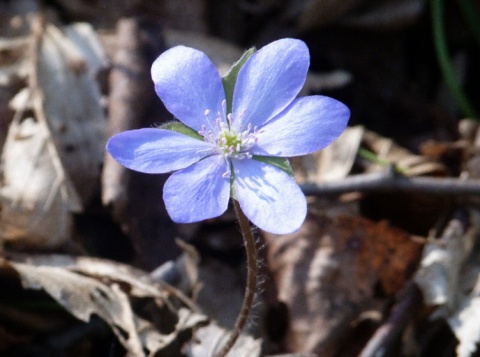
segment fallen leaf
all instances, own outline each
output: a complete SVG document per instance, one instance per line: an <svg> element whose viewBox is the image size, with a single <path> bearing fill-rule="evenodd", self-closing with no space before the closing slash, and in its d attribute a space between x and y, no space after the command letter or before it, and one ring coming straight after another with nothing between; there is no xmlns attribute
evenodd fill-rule
<svg viewBox="0 0 480 357"><path fill-rule="evenodd" d="M2 207L0 218L0 237L12 245L38 249L51 249L70 244L72 221L72 213L81 211L83 204L89 201L97 188L103 155L105 118L101 104L101 96L95 76L105 61L102 50L92 28L85 24L73 25L60 29L52 25L40 26L37 19L34 24L30 40L31 47L24 47L23 57L17 60L27 62L28 87L22 89L10 103L17 114L10 126L2 154L3 182L0 192Z"/></svg>
<svg viewBox="0 0 480 357"><path fill-rule="evenodd" d="M379 289L385 294L391 296L401 289L411 274L420 257L421 245L413 241L408 233L390 226L384 222L375 223L363 218L342 216L331 218L325 216L309 217L298 232L290 235L278 236L265 233L268 246L268 263L278 290L278 298L287 304L291 321L285 342L289 351L315 353L322 356L333 356L346 342L344 338L360 314L370 309L381 310L384 302L376 296Z"/></svg>
<svg viewBox="0 0 480 357"><path fill-rule="evenodd" d="M103 260L83 257L55 256L17 256L17 260L23 260L24 262L0 260L0 270L13 269L19 275L22 285L26 289L44 290L67 311L81 321L88 322L94 314L101 317L110 327L122 345L135 357L152 356L176 343L183 343L177 339L185 331L190 330L206 323L208 318L190 309L193 305L187 298L173 288L161 283L152 284L147 274L124 265ZM151 313L146 315L144 310L140 314L138 301L134 306L134 298L140 298L150 302Z"/></svg>
<svg viewBox="0 0 480 357"><path fill-rule="evenodd" d="M434 175L441 176L445 175L447 171L445 166L441 163L428 157L417 155L402 147L389 138L383 137L371 131L365 131L362 140L362 146L365 147L376 155L380 160L396 166L400 169L403 175L410 177L424 175ZM385 170L385 165L375 165L373 164L368 167L368 171L373 172L371 171Z"/></svg>
<svg viewBox="0 0 480 357"><path fill-rule="evenodd" d="M464 262L471 247L468 236L466 236L463 226L458 220L452 220L443 234L442 238L431 242L425 246L419 269L416 273L414 280L422 291L425 304L433 306L445 305L450 309L455 308L459 282L459 273Z"/></svg>
<svg viewBox="0 0 480 357"><path fill-rule="evenodd" d="M189 357L196 357L213 356L221 350L229 335L228 331L214 324L211 324L196 330L193 340L186 346L184 353ZM232 348L227 355L227 357L253 357L260 356L261 346L260 340L256 340L249 336L244 335L240 335L234 346Z"/></svg>
<svg viewBox="0 0 480 357"><path fill-rule="evenodd" d="M448 318L448 322L453 331L458 339L459 343L456 349L457 357L469 357L473 355L475 351L477 351L480 340L480 295L464 297L455 313Z"/></svg>

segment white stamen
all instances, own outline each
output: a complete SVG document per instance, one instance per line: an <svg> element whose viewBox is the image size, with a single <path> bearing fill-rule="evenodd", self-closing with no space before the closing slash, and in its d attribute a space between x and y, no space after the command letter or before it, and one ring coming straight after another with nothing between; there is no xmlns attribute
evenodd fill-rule
<svg viewBox="0 0 480 357"><path fill-rule="evenodd" d="M204 124L198 132L204 139L208 143L212 145L212 150L223 157L228 162L229 158L246 159L253 158L249 151L258 141L257 135L264 130L259 131L257 127L249 123L245 126L243 126L244 130L235 130L232 125L234 120L233 114L229 113L225 116L218 112L215 120L211 116L211 109L205 109L204 114L210 124L208 130ZM247 110L243 109L240 114L240 118L244 117ZM222 176L227 177L231 174L228 169ZM222 107L226 108L226 101L222 100Z"/></svg>

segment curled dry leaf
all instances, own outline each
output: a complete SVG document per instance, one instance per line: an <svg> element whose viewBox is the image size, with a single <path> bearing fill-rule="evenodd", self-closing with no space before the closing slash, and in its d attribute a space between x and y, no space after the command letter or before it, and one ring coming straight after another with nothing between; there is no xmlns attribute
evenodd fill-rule
<svg viewBox="0 0 480 357"><path fill-rule="evenodd" d="M462 223L457 220L451 220L441 239L434 241L425 246L419 270L415 273L415 281L421 289L423 294L425 303L432 306L439 305L445 305L453 309L456 304L457 292L459 281L459 273L471 245L468 241Z"/></svg>
<svg viewBox="0 0 480 357"><path fill-rule="evenodd" d="M0 39L0 148L4 147L8 127L13 117L13 112L8 104L15 95L25 84L25 59L24 55L28 47L28 42L26 38L20 38L14 40Z"/></svg>
<svg viewBox="0 0 480 357"><path fill-rule="evenodd" d="M477 351L480 340L480 295L477 290L476 294L462 298L457 310L448 318L449 325L459 341L456 351L458 357L468 357L473 356L475 351Z"/></svg>
<svg viewBox="0 0 480 357"><path fill-rule="evenodd" d="M469 214L469 223L465 221L463 213L450 221L441 238L428 244L425 248L420 267L415 276L415 281L422 291L425 304L436 308L431 318L446 318L452 330L459 342L456 349L457 356L464 357L470 356L476 351L480 337L480 326L478 322L480 318L480 261L475 243L480 225L479 212L471 210Z"/></svg>
<svg viewBox="0 0 480 357"><path fill-rule="evenodd" d="M376 133L366 130L361 126L348 127L341 136L330 145L318 152L298 158L292 159L296 180L301 183L320 183L328 181L336 181L345 178L350 172L357 157L358 152L361 146L366 147L376 155L380 161L387 162L400 168L405 176L413 176L433 174L436 175L443 175L446 171L445 166L434 160L424 156L415 155L409 151L401 147L390 139L382 137ZM372 171L385 170L385 166L374 164L370 164L367 171Z"/></svg>
<svg viewBox="0 0 480 357"><path fill-rule="evenodd" d="M375 299L378 289L389 295L395 294L402 288L419 259L421 246L412 240L410 235L401 230L390 227L384 222L375 223L366 219L344 216L333 218L321 217L310 217L297 233L283 236L265 235L269 246L268 261L273 277L278 289L278 298L288 305L291 320L285 343L290 351L315 353L322 356L332 356L345 346L345 339L354 321L377 301L377 309L384 303Z"/></svg>
<svg viewBox="0 0 480 357"><path fill-rule="evenodd" d="M149 279L147 274L121 264L91 258L74 258L66 256L39 256L22 260L25 262L0 261L0 269L12 269L17 272L25 289L42 289L74 316L83 321L88 322L94 313L108 323L120 342L133 357L153 356L176 341L181 333L204 324L208 318L191 310L189 301L174 289L164 284L153 284ZM132 302L133 298L142 298L155 308L150 316L137 312L138 303L133 307ZM172 312L177 320L172 322ZM171 331L168 333L160 333L165 330ZM162 328L156 325L160 323Z"/></svg>
<svg viewBox="0 0 480 357"><path fill-rule="evenodd" d="M224 345L228 337L228 331L214 324L210 324L195 331L194 338L186 345L185 352L188 357L195 357L214 356ZM233 347L227 355L229 357L255 357L260 356L261 346L260 340L256 340L249 336L241 335L240 336Z"/></svg>
<svg viewBox="0 0 480 357"><path fill-rule="evenodd" d="M206 256L201 257L198 251L192 246L177 239L177 243L183 251L173 264L167 263L151 274L156 279L162 278L162 273L166 279L170 279L172 284L185 294L192 297L196 304L204 313L223 327L229 329L233 328L244 299L245 289L245 271L232 266L218 259ZM264 307L261 297L257 295L252 311L252 315L262 315ZM247 322L244 332L255 336L260 335L259 324ZM230 235L222 233L221 237L239 243ZM215 239L214 236L219 232L209 232L210 238ZM243 258L240 263L242 268L246 265Z"/></svg>
<svg viewBox="0 0 480 357"><path fill-rule="evenodd" d="M95 77L106 63L106 57L92 27L87 24L76 24L60 29L51 25L47 25L43 34L37 65L38 87L44 98L42 108L52 136L56 140L57 147L63 166L70 177L83 203L88 202L97 186L104 152L106 119L101 104L101 93Z"/></svg>
<svg viewBox="0 0 480 357"><path fill-rule="evenodd" d="M444 176L447 170L445 166L439 162L425 156L416 155L396 143L391 139L383 137L371 131L365 131L362 142L363 146L377 155L378 159L396 166L402 171L402 174L409 177L425 175L435 175ZM368 171L373 171L384 170L385 166L371 165Z"/></svg>
<svg viewBox="0 0 480 357"><path fill-rule="evenodd" d="M66 244L70 238L72 220L71 213L81 211L83 203L88 202L96 188L103 155L105 117L100 102L100 92L94 77L104 62L103 53L91 27L79 24L60 29L51 25L35 28L31 36L32 47L22 55L28 60L28 76L29 86L18 93L11 103L16 115L10 127L2 155L3 183L0 193L2 208L0 219L0 235L2 239L15 245L39 249L50 249Z"/></svg>
<svg viewBox="0 0 480 357"><path fill-rule="evenodd" d="M474 257L469 259L465 269L466 272L461 280L463 293L460 298L459 307L449 318L448 321L459 342L457 349L457 353L459 357L469 356L477 349L480 342L480 307L480 257L477 244L471 255ZM471 178L480 178L480 126L477 121L465 119L459 123L459 130L464 140L471 144L473 153L467 156L462 175ZM470 243L478 239L478 233L480 230L480 212L478 208L470 210L471 225L469 230L476 236L466 234ZM466 278L465 275L473 277L470 279Z"/></svg>
<svg viewBox="0 0 480 357"><path fill-rule="evenodd" d="M48 150L47 142L50 138L44 127L32 118L28 118L20 122L15 122L11 124L3 153L2 161L4 174L4 185L1 189L0 196L2 207L0 214L0 235L3 240L19 246L26 246L44 249L56 247L63 244L68 240L72 223L72 218L64 183L56 170L54 163L53 153Z"/></svg>

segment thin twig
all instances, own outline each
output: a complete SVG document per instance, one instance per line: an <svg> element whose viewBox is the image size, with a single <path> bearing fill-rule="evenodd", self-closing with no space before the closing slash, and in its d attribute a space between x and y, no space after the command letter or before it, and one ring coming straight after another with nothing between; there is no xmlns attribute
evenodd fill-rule
<svg viewBox="0 0 480 357"><path fill-rule="evenodd" d="M306 195L332 195L355 191L370 192L392 192L415 193L422 193L434 195L454 196L467 195L480 195L480 179L443 178L431 177L415 177L411 178L387 173L372 173L349 176L342 180L333 182L327 182L320 184L307 183L300 186Z"/></svg>
<svg viewBox="0 0 480 357"><path fill-rule="evenodd" d="M253 303L255 293L257 274L257 252L253 235L248 219L244 214L236 200L232 199L244 242L246 251L247 263L247 280L244 299L242 306L234 327L229 336L227 341L216 357L225 357L234 345L244 327Z"/></svg>
<svg viewBox="0 0 480 357"><path fill-rule="evenodd" d="M393 309L387 321L378 329L364 348L359 357L384 357L396 342L408 323L415 315L415 313L421 305L422 297L420 290L415 284L410 284L407 288L398 304Z"/></svg>

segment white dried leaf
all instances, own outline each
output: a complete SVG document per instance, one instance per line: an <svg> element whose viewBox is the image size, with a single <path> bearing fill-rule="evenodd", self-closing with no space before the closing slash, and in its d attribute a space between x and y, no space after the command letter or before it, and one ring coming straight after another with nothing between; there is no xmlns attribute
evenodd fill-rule
<svg viewBox="0 0 480 357"><path fill-rule="evenodd" d="M38 63L38 85L43 94L43 111L53 138L54 137L63 166L73 182L83 202L88 202L96 188L104 153L106 120L101 103L101 93L95 75L106 62L102 48L91 26L86 24L77 24L60 29L51 25L47 25L43 38Z"/></svg>
<svg viewBox="0 0 480 357"><path fill-rule="evenodd" d="M48 150L47 143L49 137L44 127L32 118L28 118L20 122L13 122L10 126L2 157L4 186L0 190L0 200L2 207L0 214L0 235L2 239L20 245L45 249L60 246L69 239L72 221L69 207L62 192L62 182L53 164L52 153Z"/></svg>
<svg viewBox="0 0 480 357"><path fill-rule="evenodd" d="M220 351L226 342L230 332L214 324L208 324L210 325L197 329L190 343L186 347L184 353L186 353L187 357L196 357L213 356ZM252 357L259 356L261 351L261 341L246 335L240 335L234 346L227 355L227 357Z"/></svg>
<svg viewBox="0 0 480 357"><path fill-rule="evenodd" d="M456 351L458 357L471 357L476 350L477 352L477 345L480 341L480 296L476 296L471 296L463 298L457 311L453 315L448 318L448 323L459 341Z"/></svg>
<svg viewBox="0 0 480 357"><path fill-rule="evenodd" d="M2 154L3 186L0 191L2 210L0 214L0 237L14 245L40 249L52 249L66 244L70 241L72 221L71 213L81 211L83 203L88 202L97 188L104 149L104 131L106 122L101 103L101 94L95 76L105 62L105 56L92 28L84 23L60 29L48 24L44 31L37 35L38 51L24 51L24 57L33 55L36 61L30 60L29 73L31 86L21 89L9 104L16 112L16 116L10 128ZM33 112L32 118L25 118L23 114Z"/></svg>
<svg viewBox="0 0 480 357"><path fill-rule="evenodd" d="M414 280L420 288L423 294L425 304L434 306L445 305L450 309L455 308L458 288L460 270L464 262L469 244L465 240L464 232L461 224L457 220L452 220L441 239L430 243L425 246L420 266L415 275Z"/></svg>
<svg viewBox="0 0 480 357"><path fill-rule="evenodd" d="M29 88L24 88L18 92L12 99L9 104L9 108L17 112L19 111L26 110L33 110L33 107L31 102L30 101L31 96L31 92Z"/></svg>
<svg viewBox="0 0 480 357"><path fill-rule="evenodd" d="M160 334L156 328L152 325L146 328L138 325L138 329L142 342L147 350L150 351L147 357L154 357L156 353L164 348L174 341L178 336L179 331L195 328L206 323L208 319L203 315L181 307L178 311L178 320L172 333L165 335Z"/></svg>

